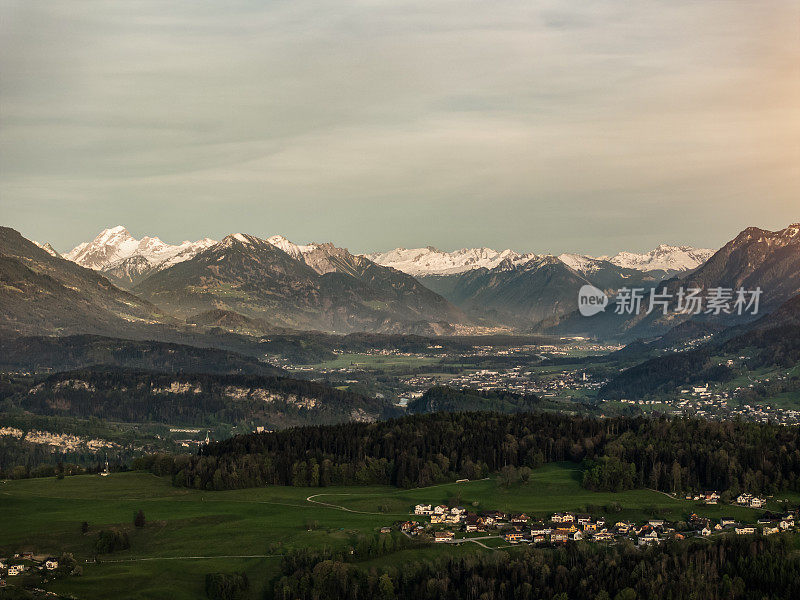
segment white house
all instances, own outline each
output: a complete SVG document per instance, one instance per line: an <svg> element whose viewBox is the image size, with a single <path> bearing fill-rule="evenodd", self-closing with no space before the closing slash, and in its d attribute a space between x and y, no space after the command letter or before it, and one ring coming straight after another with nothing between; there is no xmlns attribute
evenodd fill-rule
<svg viewBox="0 0 800 600"><path fill-rule="evenodd" d="M432 513L432 508L430 504L417 504L414 509L414 515L428 515Z"/></svg>

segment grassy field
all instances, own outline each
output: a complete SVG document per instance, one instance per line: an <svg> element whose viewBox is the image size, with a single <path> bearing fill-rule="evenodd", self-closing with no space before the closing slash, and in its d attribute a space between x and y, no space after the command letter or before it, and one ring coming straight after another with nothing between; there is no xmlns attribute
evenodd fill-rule
<svg viewBox="0 0 800 600"><path fill-rule="evenodd" d="M41 554L71 552L84 564L84 575L53 583L50 589L84 598L203 598L203 575L216 571L246 571L252 582L253 598L261 597L261 592L278 573L281 554L291 547L348 547L358 534L369 534L408 515L409 508L418 502L441 503L457 497L468 508L528 512L540 517L559 510L591 510L614 519L643 519L655 515L677 520L695 512L718 518L723 515L752 520L758 512L730 506L704 507L649 490L634 490L616 494L591 492L580 487L580 473L574 464L551 464L534 471L529 483L501 489L494 480L447 484L420 489L402 490L388 487L312 488L270 487L219 492L203 492L172 487L168 480L144 473L114 474L106 478L90 476L0 482L0 556L27 550ZM131 536L131 549L101 556L101 564L92 563L95 531L108 526L123 526ZM461 547L441 546L407 550L368 563L378 565L448 553L491 552L472 543ZM137 530L132 525L134 512L143 509L149 525ZM82 521L89 521L91 530L86 536L79 531ZM618 503L620 511L610 507Z"/></svg>
<svg viewBox="0 0 800 600"><path fill-rule="evenodd" d="M414 368L432 364L437 364L441 362L441 357L423 356L403 356L370 354L346 353L338 355L334 358L314 365L315 368L324 369L356 368L369 370L401 368L403 369Z"/></svg>

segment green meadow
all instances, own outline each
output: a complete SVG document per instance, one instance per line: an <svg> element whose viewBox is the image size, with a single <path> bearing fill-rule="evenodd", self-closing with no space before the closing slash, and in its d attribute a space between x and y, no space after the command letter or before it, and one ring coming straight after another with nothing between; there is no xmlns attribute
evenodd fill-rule
<svg viewBox="0 0 800 600"><path fill-rule="evenodd" d="M167 479L140 472L113 474L109 477L83 476L6 481L0 484L0 557L27 550L40 554L72 552L83 566L85 574L48 584L51 591L74 594L80 598L202 598L204 574L217 571L246 571L250 577L252 597L256 599L278 574L281 554L292 548L349 547L359 534L371 534L406 517L414 503L445 503L454 499L475 510L490 509L528 513L540 518L560 510L587 510L616 519L643 519L653 516L676 520L685 519L692 511L718 518L723 515L753 520L758 511L728 506L705 507L649 490L634 490L617 493L593 492L581 488L577 464L551 464L534 471L529 482L502 489L493 479L402 490L388 487L310 488L271 487L217 492L196 491L173 487ZM473 543L460 546L433 546L408 550L370 561L367 566L398 565L407 560L450 554L492 552ZM94 542L98 529L120 527L130 534L131 549L100 555L98 564L94 562ZM133 514L142 509L148 522L142 530L133 527ZM79 530L83 520L91 525L87 535Z"/></svg>

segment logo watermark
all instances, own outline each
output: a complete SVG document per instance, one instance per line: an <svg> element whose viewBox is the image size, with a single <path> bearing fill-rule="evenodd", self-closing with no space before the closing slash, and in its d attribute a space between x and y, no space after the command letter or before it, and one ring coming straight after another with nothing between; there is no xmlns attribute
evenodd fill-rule
<svg viewBox="0 0 800 600"><path fill-rule="evenodd" d="M681 287L675 292L668 291L666 287L659 288L634 288L622 287L613 297L615 304L614 313L621 315L637 315L643 312L648 315L654 312L659 312L664 315L669 313L695 315L701 314L712 315L731 314L742 315L746 314L753 315L758 314L762 289L758 287L752 290L717 287L705 290L701 288L687 288ZM604 311L609 303L609 297L602 290L590 285L584 285L579 289L578 304L579 312L584 316L592 316Z"/></svg>
<svg viewBox="0 0 800 600"><path fill-rule="evenodd" d="M580 288L578 306L580 313L584 316L592 316L600 312L604 311L608 304L609 300L606 294L601 290L591 285L585 285Z"/></svg>

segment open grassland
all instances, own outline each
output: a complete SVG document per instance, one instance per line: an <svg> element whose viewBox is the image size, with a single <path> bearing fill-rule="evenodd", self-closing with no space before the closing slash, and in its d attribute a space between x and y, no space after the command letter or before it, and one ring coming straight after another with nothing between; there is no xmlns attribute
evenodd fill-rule
<svg viewBox="0 0 800 600"><path fill-rule="evenodd" d="M274 486L242 490L207 492L172 487L168 480L144 473L120 473L108 477L84 476L7 481L0 484L0 556L27 550L40 554L72 552L84 566L84 575L55 582L49 589L86 598L203 598L203 575L217 571L246 571L252 582L252 598L257 598L278 572L281 554L290 548L349 547L359 534L371 534L406 517L415 503L445 503L454 499L473 510L490 509L527 513L540 517L562 510L587 510L616 519L642 519L656 515L672 520L685 519L692 511L712 517L729 516L752 521L759 512L732 506L702 506L648 490L633 490L619 493L591 492L580 487L580 472L575 464L551 464L534 471L528 483L502 488L493 479L404 490L381 486L338 488L295 488ZM462 546L435 546L406 550L370 561L369 565L392 564L449 553L459 554L491 552L473 543ZM100 556L100 565L93 562L96 531L110 527L124 528L132 541L130 549ZM149 523L142 529L133 528L133 514L142 509ZM82 521L91 523L87 535L79 532Z"/></svg>
<svg viewBox="0 0 800 600"><path fill-rule="evenodd" d="M313 365L319 369L337 369L346 368L376 370L417 368L422 366L441 363L442 358L431 356L405 356L373 354L346 353L338 355L332 359Z"/></svg>

